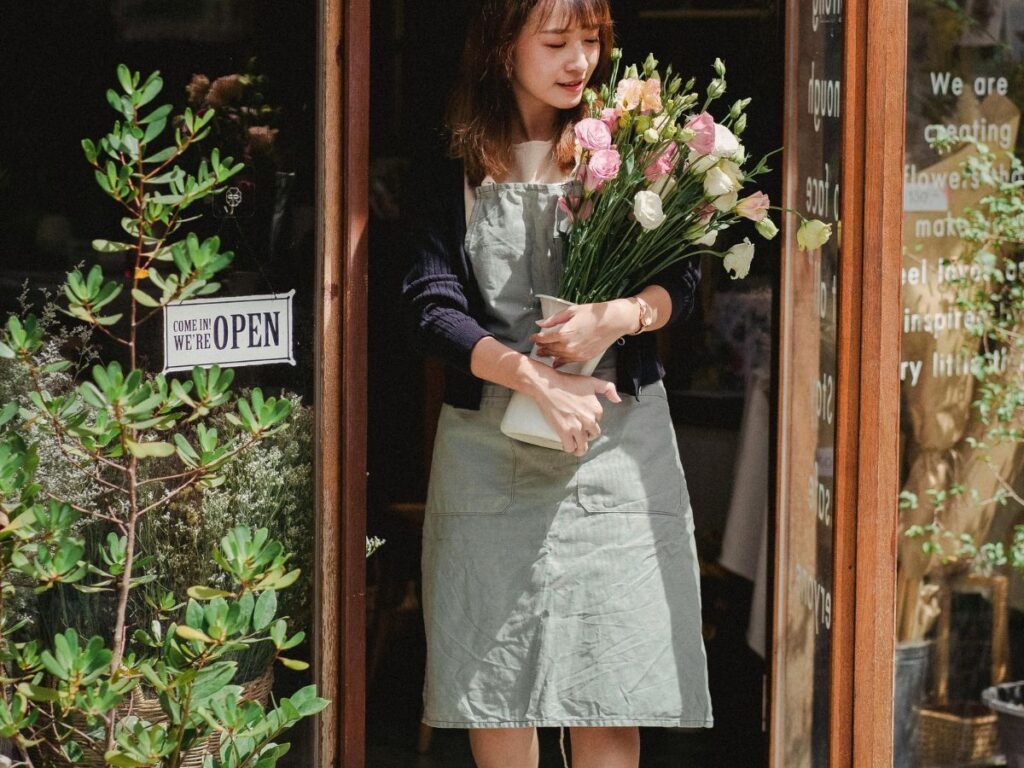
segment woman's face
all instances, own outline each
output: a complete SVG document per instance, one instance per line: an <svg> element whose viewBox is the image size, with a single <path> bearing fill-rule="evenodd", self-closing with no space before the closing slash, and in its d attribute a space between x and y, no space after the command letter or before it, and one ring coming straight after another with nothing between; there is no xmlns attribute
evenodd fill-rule
<svg viewBox="0 0 1024 768"><path fill-rule="evenodd" d="M576 108L581 101L583 90L599 61L601 46L598 27L586 29L570 25L569 17L564 8L557 6L547 19L542 18L545 4L540 3L532 12L515 45L513 67L513 88L520 110L525 118L527 114L552 108L559 110Z"/></svg>

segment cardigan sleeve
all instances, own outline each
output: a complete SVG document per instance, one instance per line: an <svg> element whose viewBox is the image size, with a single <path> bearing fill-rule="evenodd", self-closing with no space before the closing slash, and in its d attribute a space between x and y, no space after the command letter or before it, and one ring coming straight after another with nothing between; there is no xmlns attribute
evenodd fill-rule
<svg viewBox="0 0 1024 768"><path fill-rule="evenodd" d="M688 257L670 266L653 276L648 284L661 286L669 293L671 300L671 315L665 327L669 327L677 324L689 317L696 303L696 293L701 277L700 260L696 257Z"/></svg>
<svg viewBox="0 0 1024 768"><path fill-rule="evenodd" d="M429 209L414 216L405 229L405 251L411 265L403 282L402 296L414 330L418 349L426 354L435 356L464 371L469 372L472 348L483 338L492 335L472 316L467 292L465 269L458 269L457 260L461 258L457 239L450 234L453 212L439 209L436 199Z"/></svg>

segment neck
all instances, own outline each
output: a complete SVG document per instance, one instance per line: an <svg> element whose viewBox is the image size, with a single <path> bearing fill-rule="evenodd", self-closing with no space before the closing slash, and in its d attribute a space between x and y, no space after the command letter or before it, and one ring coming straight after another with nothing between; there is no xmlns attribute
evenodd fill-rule
<svg viewBox="0 0 1024 768"><path fill-rule="evenodd" d="M516 95L518 119L513 126L513 138L515 142L530 141L550 141L554 139L557 127L558 117L558 111L555 107L537 100L521 92L517 87Z"/></svg>

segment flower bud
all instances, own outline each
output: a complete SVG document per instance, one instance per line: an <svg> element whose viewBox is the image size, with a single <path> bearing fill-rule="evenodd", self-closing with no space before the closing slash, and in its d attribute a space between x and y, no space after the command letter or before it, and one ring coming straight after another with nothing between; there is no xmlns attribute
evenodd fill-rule
<svg viewBox="0 0 1024 768"><path fill-rule="evenodd" d="M815 250L820 248L830 239L832 231L831 225L818 220L806 220L799 227L797 234L798 247L802 250Z"/></svg>
<svg viewBox="0 0 1024 768"><path fill-rule="evenodd" d="M681 78L675 77L671 81L668 86L668 91L669 95L675 95L679 90L682 84Z"/></svg>
<svg viewBox="0 0 1024 768"><path fill-rule="evenodd" d="M642 115L636 118L635 127L637 134L641 134L650 128L652 124L650 116L646 115Z"/></svg>
<svg viewBox="0 0 1024 768"><path fill-rule="evenodd" d="M610 92L607 84L601 85L600 96L601 102L604 104L608 104L610 96Z"/></svg>
<svg viewBox="0 0 1024 768"><path fill-rule="evenodd" d="M713 66L714 70L719 78L724 78L726 71L724 64L720 58L716 58Z"/></svg>
<svg viewBox="0 0 1024 768"><path fill-rule="evenodd" d="M639 74L636 65L632 64L626 68L622 79L639 79Z"/></svg>
<svg viewBox="0 0 1024 768"><path fill-rule="evenodd" d="M684 127L678 127L675 133L675 137L680 144L685 144L693 140L697 133L693 129Z"/></svg>
<svg viewBox="0 0 1024 768"><path fill-rule="evenodd" d="M773 239L778 233L778 228L769 216L764 218L755 224L755 228L757 231L764 239L769 240Z"/></svg>
<svg viewBox="0 0 1024 768"><path fill-rule="evenodd" d="M643 69L645 77L650 77L657 68L658 62L654 57L652 53L649 53L648 56L643 65Z"/></svg>
<svg viewBox="0 0 1024 768"><path fill-rule="evenodd" d="M747 125L747 117L746 113L742 113L736 120L733 126L733 133L736 135L740 135L744 132Z"/></svg>
<svg viewBox="0 0 1024 768"><path fill-rule="evenodd" d="M726 87L726 83L721 79L713 79L708 87L707 92L708 99L716 99L725 93Z"/></svg>
<svg viewBox="0 0 1024 768"><path fill-rule="evenodd" d="M590 88L584 90L583 96L583 100L589 108L593 105L598 95Z"/></svg>
<svg viewBox="0 0 1024 768"><path fill-rule="evenodd" d="M650 144L657 144L660 140L660 136L658 131L654 128L650 128L645 130L643 136L645 141Z"/></svg>
<svg viewBox="0 0 1024 768"><path fill-rule="evenodd" d="M611 61L617 61L621 59L622 55L622 48L612 48L610 55Z"/></svg>
<svg viewBox="0 0 1024 768"><path fill-rule="evenodd" d="M696 81L696 77L691 77L687 82L684 91L690 91L694 88Z"/></svg>

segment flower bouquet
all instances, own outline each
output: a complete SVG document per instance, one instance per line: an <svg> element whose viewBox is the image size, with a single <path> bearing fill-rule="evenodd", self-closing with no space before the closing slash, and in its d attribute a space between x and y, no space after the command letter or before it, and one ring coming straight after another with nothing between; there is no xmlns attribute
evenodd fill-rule
<svg viewBox="0 0 1024 768"><path fill-rule="evenodd" d="M735 280L748 274L755 248L748 238L723 252L713 248L719 233L744 220L753 221L758 235L769 240L779 231L769 215L769 197L759 190L740 197L747 183L769 171L766 155L751 167L740 139L746 127L749 98L737 100L719 123L708 110L726 91L725 66L718 58L702 103L692 78L686 83L668 67L664 79L658 72L658 61L650 54L642 66L629 65L620 76L621 50L614 49L611 77L597 92L588 88L584 93L587 115L574 126L579 161L573 179L559 205L564 217L564 269L558 297L539 296L545 318L574 304L602 302L635 294L661 272L683 259L708 254L722 258L724 267ZM515 393L503 418L501 431L511 438L551 448L561 448L561 442L530 397ZM802 218L797 240L801 249L820 248L831 236L831 225ZM600 356L586 362L560 367L561 371L589 375L597 366Z"/></svg>

